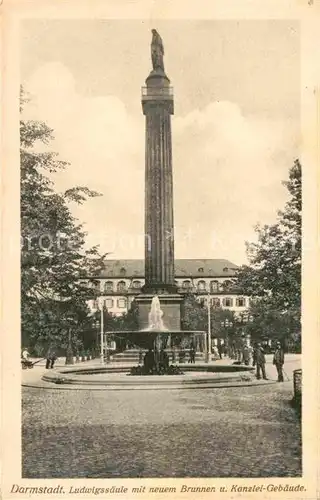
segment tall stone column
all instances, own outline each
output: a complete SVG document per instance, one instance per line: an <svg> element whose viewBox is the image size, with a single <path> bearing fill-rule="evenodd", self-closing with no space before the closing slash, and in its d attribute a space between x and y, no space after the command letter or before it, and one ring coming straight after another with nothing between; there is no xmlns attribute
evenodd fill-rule
<svg viewBox="0 0 320 500"><path fill-rule="evenodd" d="M168 78L163 71L152 71L146 81L146 86L142 88L142 104L143 112L146 117L145 186L145 286L143 291L147 293L169 293L176 292L174 281L174 239L173 204L172 157L171 124L171 116L174 112L173 91Z"/></svg>
<svg viewBox="0 0 320 500"><path fill-rule="evenodd" d="M164 69L163 59L164 51L161 37L156 30L152 30L151 55L153 69L146 80L146 84L142 89L142 107L145 118L146 131L145 142L145 284L140 295L136 299L139 309L139 328L148 329L148 317L152 297L158 294L163 315L163 324L170 331L179 331L181 327L180 308L182 297L178 293L175 284L174 259L173 185L172 172L172 153L171 116L174 112L174 105L173 90Z"/></svg>

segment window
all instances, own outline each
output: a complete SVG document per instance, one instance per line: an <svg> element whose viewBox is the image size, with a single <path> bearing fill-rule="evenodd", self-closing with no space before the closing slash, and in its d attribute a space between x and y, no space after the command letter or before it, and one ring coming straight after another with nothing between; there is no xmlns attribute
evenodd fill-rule
<svg viewBox="0 0 320 500"><path fill-rule="evenodd" d="M204 272L204 268L202 267L201 266L198 270L199 273L203 273Z"/></svg>
<svg viewBox="0 0 320 500"><path fill-rule="evenodd" d="M182 287L185 288L190 288L191 286L191 284L189 280L184 280L182 284Z"/></svg>
<svg viewBox="0 0 320 500"><path fill-rule="evenodd" d="M220 305L220 298L212 298L211 301L212 306L215 307L220 307L221 303Z"/></svg>
<svg viewBox="0 0 320 500"><path fill-rule="evenodd" d="M228 267L224 267L223 270L223 272L228 272L229 271Z"/></svg>
<svg viewBox="0 0 320 500"><path fill-rule="evenodd" d="M225 280L222 285L223 290L230 290L232 287L232 281L228 280Z"/></svg>
<svg viewBox="0 0 320 500"><path fill-rule="evenodd" d="M242 297L236 299L236 306L239 307L245 307L246 305L246 303L245 298L240 298Z"/></svg>
<svg viewBox="0 0 320 500"><path fill-rule="evenodd" d="M120 298L122 299L118 299L117 304L118 308L125 308L126 306L126 299Z"/></svg>
<svg viewBox="0 0 320 500"><path fill-rule="evenodd" d="M202 280L198 282L198 290L201 291L206 290L206 285L205 281Z"/></svg>
<svg viewBox="0 0 320 500"><path fill-rule="evenodd" d="M133 288L138 289L140 289L142 285L142 283L138 280L134 280L132 284Z"/></svg>
<svg viewBox="0 0 320 500"><path fill-rule="evenodd" d="M126 290L126 283L123 281L119 281L117 285L117 290L118 292L122 292Z"/></svg>
<svg viewBox="0 0 320 500"><path fill-rule="evenodd" d="M126 270L123 266L120 270L120 275L122 276L126 274Z"/></svg>
<svg viewBox="0 0 320 500"><path fill-rule="evenodd" d="M105 281L104 287L104 291L105 293L112 292L113 290L113 282L111 281L107 281L106 283Z"/></svg>
<svg viewBox="0 0 320 500"><path fill-rule="evenodd" d="M110 309L113 308L114 304L114 303L113 299L109 298L105 300L105 306L108 308L106 309Z"/></svg>
<svg viewBox="0 0 320 500"><path fill-rule="evenodd" d="M212 292L216 292L219 291L219 282L217 281L211 281L210 286L210 288Z"/></svg>
<svg viewBox="0 0 320 500"><path fill-rule="evenodd" d="M228 307L233 307L233 299L228 297L227 297L223 299L223 306Z"/></svg>

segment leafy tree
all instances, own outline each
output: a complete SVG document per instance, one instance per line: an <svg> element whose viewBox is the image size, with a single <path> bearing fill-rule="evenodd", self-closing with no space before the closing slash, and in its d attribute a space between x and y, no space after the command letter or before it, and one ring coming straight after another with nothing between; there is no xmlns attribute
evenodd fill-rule
<svg viewBox="0 0 320 500"><path fill-rule="evenodd" d="M79 186L61 193L56 192L50 176L62 169L67 168L68 163L59 159L55 152L41 150L38 145L49 145L53 131L43 122L26 120L22 117L20 122L21 166L21 310L22 342L42 354L51 345L65 349L71 342L76 348L81 341L81 331L87 327L90 322L86 301L97 293L90 276L96 276L103 265L103 257L99 255L97 247L85 249L85 232L82 227L72 215L69 206L70 202L82 203L89 197L97 196L98 193L91 191L86 187ZM21 112L26 99L22 90L21 99Z"/></svg>
<svg viewBox="0 0 320 500"><path fill-rule="evenodd" d="M207 331L207 308L196 300L195 295L190 293L186 295L182 304L181 313L181 322L182 330L193 331Z"/></svg>
<svg viewBox="0 0 320 500"><path fill-rule="evenodd" d="M233 324L233 327L228 329L228 331L232 336L235 332L235 324L236 326L235 316L234 312L227 309L223 309L220 307L215 307L211 306L211 312L210 310L211 318L211 333L212 337L219 338L225 338L227 334L226 328L220 323L225 323L227 319L228 322Z"/></svg>
<svg viewBox="0 0 320 500"><path fill-rule="evenodd" d="M255 243L247 244L247 252L249 259L249 266L243 266L239 271L237 277L238 286L242 293L254 298L251 311L255 321L251 329L263 335L284 337L289 335L289 331L293 333L300 331L301 274L301 212L302 208L301 167L300 161L296 160L289 173L289 180L284 183L288 190L290 197L283 210L278 212L278 218L276 223L272 225L256 226L256 232L259 240Z"/></svg>
<svg viewBox="0 0 320 500"><path fill-rule="evenodd" d="M182 330L192 331L208 331L208 310L207 305L202 304L197 301L195 295L191 294L187 294L182 304ZM210 310L210 314L211 336L218 338L224 338L226 334L225 328L220 324L226 320L226 319L235 325L235 316L233 311L232 311L211 305Z"/></svg>
<svg viewBox="0 0 320 500"><path fill-rule="evenodd" d="M274 308L267 296L266 298L256 299L252 302L250 313L253 318L253 322L247 324L247 331L251 334L251 338L255 340L263 338L268 339L276 339L281 341L284 345L291 340L297 342L297 335L300 331L299 316L297 312L292 310L283 311Z"/></svg>

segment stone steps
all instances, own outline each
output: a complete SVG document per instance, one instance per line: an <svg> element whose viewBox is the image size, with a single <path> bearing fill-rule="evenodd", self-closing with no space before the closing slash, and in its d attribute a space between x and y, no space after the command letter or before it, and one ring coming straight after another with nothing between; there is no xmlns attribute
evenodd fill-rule
<svg viewBox="0 0 320 500"><path fill-rule="evenodd" d="M122 363L126 363L139 364L139 355L140 351L136 349L129 349L125 351L111 356L111 361L114 363L120 362ZM200 362L204 360L204 353L198 352L195 357L196 362ZM166 350L169 356L170 363L172 363L172 350ZM189 358L189 354L186 350L185 362L188 362ZM180 362L179 361L178 353L176 353L176 363ZM147 350L143 350L144 355Z"/></svg>

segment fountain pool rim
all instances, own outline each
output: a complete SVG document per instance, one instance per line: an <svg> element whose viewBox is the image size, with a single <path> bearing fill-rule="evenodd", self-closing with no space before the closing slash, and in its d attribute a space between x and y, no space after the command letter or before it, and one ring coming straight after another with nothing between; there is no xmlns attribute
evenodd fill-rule
<svg viewBox="0 0 320 500"><path fill-rule="evenodd" d="M108 365L103 367L100 365L88 367L81 367L73 365L47 372L43 375L42 380L54 384L55 388L76 389L76 387L86 389L125 390L186 389L215 388L235 387L244 386L261 385L261 381L254 379L254 368L244 365L238 365L190 364L178 364L184 373L183 375L139 375L131 376L129 373L132 364L126 366L112 366ZM275 382L273 381L263 381L263 385Z"/></svg>

